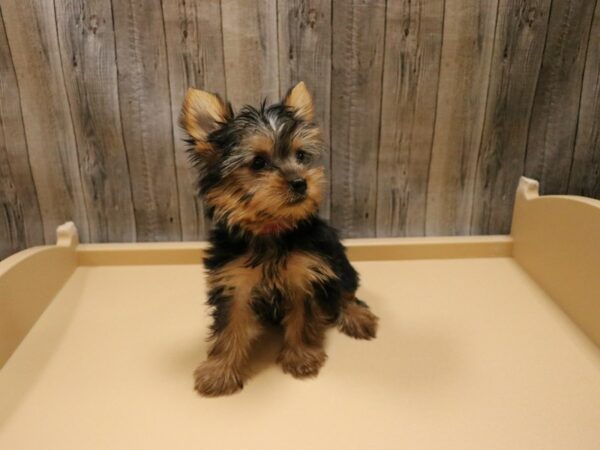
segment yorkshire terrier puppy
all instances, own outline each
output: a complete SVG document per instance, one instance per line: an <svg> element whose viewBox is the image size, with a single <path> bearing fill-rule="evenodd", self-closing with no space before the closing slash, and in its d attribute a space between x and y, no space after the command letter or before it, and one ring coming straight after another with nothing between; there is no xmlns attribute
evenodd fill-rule
<svg viewBox="0 0 600 450"><path fill-rule="evenodd" d="M283 371L299 378L316 376L327 356L323 348L324 335L328 326L335 325L344 333L355 338L370 339L375 337L378 319L365 303L355 297L359 281L357 273L349 262L335 230L317 216L324 179L324 169L319 160L325 149L319 128L313 121L313 103L304 83L298 83L280 103L258 108L244 106L237 114L218 95L189 88L182 107L181 124L188 134L192 159L199 172L199 190L214 226L210 236L210 246L204 261L208 276L208 304L212 309L211 344L207 359L195 370L195 389L204 396L216 396L233 393L241 389L248 376L247 363L250 347L266 325L272 324L282 327L284 344L277 359Z"/></svg>

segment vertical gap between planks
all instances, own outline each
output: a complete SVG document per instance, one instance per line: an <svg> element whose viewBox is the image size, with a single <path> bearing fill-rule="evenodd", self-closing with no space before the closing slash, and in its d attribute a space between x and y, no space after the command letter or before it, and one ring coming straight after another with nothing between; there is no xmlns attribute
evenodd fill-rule
<svg viewBox="0 0 600 450"><path fill-rule="evenodd" d="M277 65L276 63L277 71L277 75L276 80L277 78L278 87L277 85L278 98L282 98L283 95L282 90L282 85L280 77L281 77L280 62L280 45L279 38L280 40L279 29L279 0L275 0L275 19L276 41L276 57ZM278 102L278 99L274 100Z"/></svg>
<svg viewBox="0 0 600 450"><path fill-rule="evenodd" d="M111 11L111 17L113 33L113 44L115 59L116 83L118 116L121 129L121 138L125 155L125 159L127 168L128 179L130 187L130 199L133 211L134 238L134 242L137 242L137 228L138 230L137 218L135 212L135 205L133 195L133 191L134 187L132 181L129 157L129 153L127 147L127 143L125 139L125 134L123 121L123 117L121 109L121 98L119 78L119 65L117 47L116 41L117 35L114 17L114 6L113 4L114 0L109 0Z"/></svg>
<svg viewBox="0 0 600 450"><path fill-rule="evenodd" d="M177 211L179 218L179 241L183 241L183 218L181 214L181 206L179 188L179 182L178 178L175 137L176 124L173 121L173 109L177 107L173 103L172 95L171 91L170 72L169 57L164 9L163 4L165 0L160 0L161 19L164 37L165 60L167 79L167 84L170 108L171 108L171 127L173 166L173 170L175 178L174 182L177 207Z"/></svg>
<svg viewBox="0 0 600 450"><path fill-rule="evenodd" d="M91 228L92 230L90 218L88 214L88 209L86 197L86 190L83 184L82 166L79 153L79 147L75 130L75 125L73 119L71 101L67 87L64 68L63 58L58 29L58 16L56 10L56 1L52 0L52 4L54 13L54 29L57 41L57 47L61 70L61 73L65 95L67 102L72 133L75 146L75 158L76 156L79 175L79 183L81 187L82 200L87 224L87 235L90 242L92 241ZM74 203L78 200L74 199Z"/></svg>
<svg viewBox="0 0 600 450"><path fill-rule="evenodd" d="M548 43L548 38L550 30L550 21L556 0L551 0L550 8L548 10L548 14L546 26L546 36L544 41L544 45L542 51L535 86L534 95L531 106L531 110L526 138L526 142L525 149L523 157L523 165L522 165L524 174L527 174L526 163L529 150L529 137L531 133L531 129L533 120L533 112L535 104L535 95L538 91L544 59Z"/></svg>
<svg viewBox="0 0 600 450"><path fill-rule="evenodd" d="M332 213L333 215L333 141L332 137L333 129L332 123L333 117L333 76L334 72L333 61L333 50L334 44L333 25L334 9L336 2L332 0L330 4L330 56L329 63L330 69L329 92L329 147L328 156L329 162L328 191L330 209L329 216L329 223L333 222Z"/></svg>
<svg viewBox="0 0 600 450"><path fill-rule="evenodd" d="M592 38L592 33L596 16L595 12L598 5L598 0L595 0L594 6L592 9L592 19L590 22L590 27L586 44L584 63L581 76L581 90L579 94L579 98L577 112L577 116L575 126L575 131L568 175L567 186L567 190L568 192L571 185L571 179L572 171L575 159L575 155L579 134L579 127L580 123L583 92L585 85L584 83L585 79L586 71L589 61L588 55L590 50L590 42Z"/></svg>
<svg viewBox="0 0 600 450"><path fill-rule="evenodd" d="M225 62L225 53L224 34L223 13L222 4L222 0L218 0L219 2L219 9L221 25L221 32L220 34L222 50L222 59L223 71L224 71L223 75L223 79L225 92L223 92L223 96L226 102L229 102L228 94L227 89L227 79L226 72L227 70ZM206 232L209 230L205 230L205 234Z"/></svg>
<svg viewBox="0 0 600 450"><path fill-rule="evenodd" d="M375 188L374 223L374 228L373 233L376 238L379 234L378 205L379 185L378 181L379 177L379 159L381 152L381 138L383 125L382 120L384 89L384 79L386 56L387 21L388 0L385 0L384 9L383 46L382 62L381 69L380 84L379 119L378 142L376 156L376 164L375 177L376 175Z"/></svg>
<svg viewBox="0 0 600 450"><path fill-rule="evenodd" d="M343 210L344 227L347 235L351 236L354 230L354 223L352 217L352 209L354 205L354 191L352 183L350 181L353 177L354 171L352 153L351 155L352 141L352 132L355 122L353 93L355 93L353 74L358 71L357 63L354 56L354 39L356 24L355 0L350 0L350 12L351 16L349 21L350 31L346 44L346 61L350 61L350 70L345 70L345 89L347 94L348 118L349 126L347 132L346 147L345 151L346 173L344 179L344 190L348 195L348 199Z"/></svg>

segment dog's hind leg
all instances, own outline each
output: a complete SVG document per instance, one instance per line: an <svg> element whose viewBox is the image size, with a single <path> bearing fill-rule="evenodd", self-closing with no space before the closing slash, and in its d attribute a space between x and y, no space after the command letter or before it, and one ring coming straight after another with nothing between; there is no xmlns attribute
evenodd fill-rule
<svg viewBox="0 0 600 450"><path fill-rule="evenodd" d="M344 293L342 296L342 309L337 324L339 330L349 336L358 339L365 339L369 340L375 338L377 330L379 317L373 314L366 303L356 298L354 293Z"/></svg>

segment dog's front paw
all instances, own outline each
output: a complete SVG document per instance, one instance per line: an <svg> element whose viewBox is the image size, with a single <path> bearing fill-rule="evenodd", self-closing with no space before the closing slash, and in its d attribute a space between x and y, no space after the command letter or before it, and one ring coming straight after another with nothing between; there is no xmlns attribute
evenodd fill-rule
<svg viewBox="0 0 600 450"><path fill-rule="evenodd" d="M222 362L217 360L209 360L203 363L196 369L194 374L195 382L195 390L201 395L208 397L214 397L233 394L243 388L243 381L241 375L236 371Z"/></svg>
<svg viewBox="0 0 600 450"><path fill-rule="evenodd" d="M379 318L362 302L357 301L346 306L339 318L338 327L344 334L357 339L364 339L369 340L375 338L377 331Z"/></svg>
<svg viewBox="0 0 600 450"><path fill-rule="evenodd" d="M327 358L325 351L321 348L306 348L294 349L285 347L278 356L278 361L281 365L284 372L290 374L296 378L302 378L315 377L325 362Z"/></svg>

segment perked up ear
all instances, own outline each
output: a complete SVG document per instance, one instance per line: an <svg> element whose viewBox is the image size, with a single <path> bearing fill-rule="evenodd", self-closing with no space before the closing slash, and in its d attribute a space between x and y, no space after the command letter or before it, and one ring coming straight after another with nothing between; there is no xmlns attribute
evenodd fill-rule
<svg viewBox="0 0 600 450"><path fill-rule="evenodd" d="M219 127L223 123L230 119L232 114L230 107L217 95L193 88L189 88L185 96L180 117L180 122L183 127L195 142L195 147L198 153L211 152L213 150L207 140L208 135Z"/></svg>
<svg viewBox="0 0 600 450"><path fill-rule="evenodd" d="M296 117L308 121L312 121L314 116L314 112L312 98L305 85L304 82L300 82L293 87L293 88L289 90L283 101L284 104L294 110Z"/></svg>

